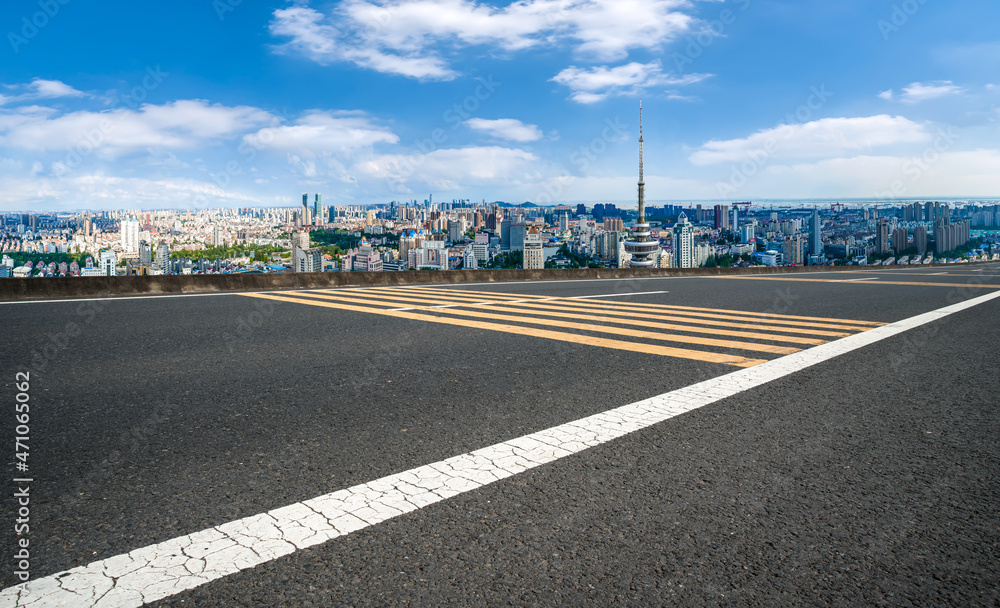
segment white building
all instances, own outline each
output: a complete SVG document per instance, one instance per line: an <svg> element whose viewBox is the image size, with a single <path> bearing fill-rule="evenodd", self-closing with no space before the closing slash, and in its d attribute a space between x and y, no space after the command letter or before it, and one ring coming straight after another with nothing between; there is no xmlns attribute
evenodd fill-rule
<svg viewBox="0 0 1000 608"><path fill-rule="evenodd" d="M138 254L140 238L140 228L138 219L131 217L127 220L122 220L120 227L121 247L124 254L129 256Z"/></svg>
<svg viewBox="0 0 1000 608"><path fill-rule="evenodd" d="M293 267L295 272L323 272L323 256L321 248L310 248L304 249L296 247L294 253Z"/></svg>
<svg viewBox="0 0 1000 608"><path fill-rule="evenodd" d="M364 237L359 244L358 252L354 258L352 270L357 271L375 272L383 270L383 261L381 257Z"/></svg>
<svg viewBox="0 0 1000 608"><path fill-rule="evenodd" d="M693 228L684 212L679 215L677 223L673 229L673 262L675 268L691 268L696 267L694 256L694 241Z"/></svg>
<svg viewBox="0 0 1000 608"><path fill-rule="evenodd" d="M474 246L468 246L465 250L463 256L463 264L465 269L472 270L478 269L478 265L476 255L474 250Z"/></svg>
<svg viewBox="0 0 1000 608"><path fill-rule="evenodd" d="M101 250L99 267L101 271L101 276L116 276L117 272L116 265L117 267L117 256L113 250L106 250L102 251Z"/></svg>
<svg viewBox="0 0 1000 608"><path fill-rule="evenodd" d="M545 260L542 237L537 228L533 226L529 230L525 235L523 255L523 269L543 269Z"/></svg>

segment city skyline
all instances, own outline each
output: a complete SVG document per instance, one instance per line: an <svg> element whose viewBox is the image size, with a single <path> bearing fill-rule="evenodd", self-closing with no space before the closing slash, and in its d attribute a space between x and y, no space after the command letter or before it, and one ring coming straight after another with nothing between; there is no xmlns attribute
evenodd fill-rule
<svg viewBox="0 0 1000 608"><path fill-rule="evenodd" d="M693 2L660 0L640 4L580 1L556 5L538 0L520 3L423 0L271 3L260 6L222 0L168 9L120 2L93 5L60 4L50 16L35 2L3 7L9 25L0 95L0 211L294 206L297 191L323 192L328 204L354 205L424 198L430 191L441 197L546 204L607 201L634 204L635 104L642 95L652 142L646 178L649 202L808 199L886 201L1000 197L1000 102L1000 44L990 26L1000 15L995 3L886 3ZM89 32L111 28L118 35L94 39Z"/></svg>

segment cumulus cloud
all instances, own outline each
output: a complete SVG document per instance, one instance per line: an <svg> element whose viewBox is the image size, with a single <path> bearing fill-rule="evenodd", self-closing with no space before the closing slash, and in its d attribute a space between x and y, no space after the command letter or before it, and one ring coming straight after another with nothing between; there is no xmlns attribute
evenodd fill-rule
<svg viewBox="0 0 1000 608"><path fill-rule="evenodd" d="M447 51L485 45L508 53L539 46L568 44L582 57L604 61L622 60L633 49L656 49L690 29L695 19L681 11L690 7L690 0L522 0L499 7L471 0L344 0L328 13L322 13L304 3L275 11L270 26L271 35L285 40L276 49L301 54L320 63L349 62L368 69L420 79L449 80L457 75L443 56Z"/></svg>
<svg viewBox="0 0 1000 608"><path fill-rule="evenodd" d="M875 148L893 145L923 142L930 139L931 135L924 126L899 116L879 115L868 117L844 118L828 118L801 124L787 124L760 131L744 138L727 140L712 140L705 143L689 157L694 165L706 165L725 162L741 162L763 154L770 158L818 158L860 154Z"/></svg>
<svg viewBox="0 0 1000 608"><path fill-rule="evenodd" d="M4 191L5 201L13 208L25 208L42 204L47 208L58 208L65 205L74 208L205 208L260 204L260 200L252 196L200 180L176 177L167 179L132 177L95 173L64 178L38 177L27 178L15 177L0 178L0 188Z"/></svg>
<svg viewBox="0 0 1000 608"><path fill-rule="evenodd" d="M903 88L901 93L897 96L894 90L890 89L879 94L880 98L887 101L891 101L898 98L902 103L913 104L942 97L964 93L965 89L953 84L953 81L934 81L936 82L924 83L915 82Z"/></svg>
<svg viewBox="0 0 1000 608"><path fill-rule="evenodd" d="M682 76L670 76L662 72L662 66L658 60L648 63L634 62L614 67L600 66L589 68L567 67L551 80L567 87L572 91L571 100L586 104L599 102L610 96L636 94L653 87L690 85L705 79L711 76L706 74L694 74ZM676 99L676 93L670 92Z"/></svg>
<svg viewBox="0 0 1000 608"><path fill-rule="evenodd" d="M88 151L99 150L111 154L146 148L191 148L220 139L234 136L276 120L274 116L262 110L245 106L230 107L199 100L182 100L160 105L145 105L135 110L123 109L96 112L87 110L65 113L35 106L21 107L11 112L0 113L0 146L35 151L63 150L84 146Z"/></svg>
<svg viewBox="0 0 1000 608"><path fill-rule="evenodd" d="M483 132L496 138L519 142L531 142L542 138L543 132L535 125L527 124L515 119L497 119L493 120L478 118L474 118L464 122L471 129Z"/></svg>
<svg viewBox="0 0 1000 608"><path fill-rule="evenodd" d="M374 124L371 119L362 113L354 112L326 112L317 110L309 113L290 124L264 128L243 138L244 146L250 146L257 149L273 149L287 151L303 157L311 157L327 153L332 154L344 154L379 143L396 144L399 140L398 136L388 129Z"/></svg>
<svg viewBox="0 0 1000 608"><path fill-rule="evenodd" d="M80 97L87 97L88 95L60 81L35 78L30 83L17 85L4 85L6 89L15 93L7 96L0 95L0 106L19 102L49 99Z"/></svg>

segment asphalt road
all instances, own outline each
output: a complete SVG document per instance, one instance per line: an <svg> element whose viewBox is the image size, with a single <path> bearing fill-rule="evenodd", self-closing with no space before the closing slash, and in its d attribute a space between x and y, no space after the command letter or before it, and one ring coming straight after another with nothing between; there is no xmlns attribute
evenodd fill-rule
<svg viewBox="0 0 1000 608"><path fill-rule="evenodd" d="M1000 290L1000 265L765 277L664 279L452 286L425 290L283 294L280 299L230 295L1 304L0 382L5 403L15 400L15 372L30 371L31 579L36 579L539 431L739 370L741 361L773 361L783 356L757 347L809 348L779 338L817 339L818 325L888 324ZM1000 603L1000 372L999 298L592 448L155 602L154 606L871 606L993 606ZM6 481L0 579L3 589L16 585L15 483ZM681 344L621 333L651 322L680 324ZM0 429L10 479L16 475L14 406L7 406ZM741 315L697 310L751 312L760 338L729 336ZM698 344L702 339L740 341L741 347ZM771 321L783 321L805 333L782 333ZM565 326L569 323L606 325L606 331ZM504 325L508 330L462 325L471 322ZM468 311L527 320L486 319ZM700 352L730 361L699 360ZM507 297L503 304L470 306Z"/></svg>

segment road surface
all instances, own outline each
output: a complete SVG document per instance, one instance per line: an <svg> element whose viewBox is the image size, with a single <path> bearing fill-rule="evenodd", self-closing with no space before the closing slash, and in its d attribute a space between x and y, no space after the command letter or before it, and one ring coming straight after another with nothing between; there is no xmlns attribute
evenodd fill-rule
<svg viewBox="0 0 1000 608"><path fill-rule="evenodd" d="M30 457L17 459L15 405L6 406L2 429L8 467L0 605L195 606L727 606L996 605L1000 600L1000 372L1000 265L862 269L854 273L464 285L0 304L4 338L0 359L4 401L15 403L17 371L30 374ZM29 486L30 532L17 536L18 491ZM16 553L28 540L30 583L20 591Z"/></svg>

